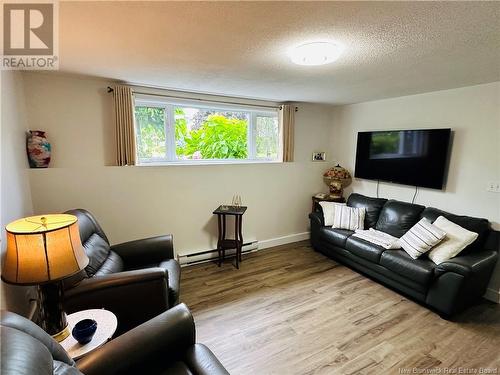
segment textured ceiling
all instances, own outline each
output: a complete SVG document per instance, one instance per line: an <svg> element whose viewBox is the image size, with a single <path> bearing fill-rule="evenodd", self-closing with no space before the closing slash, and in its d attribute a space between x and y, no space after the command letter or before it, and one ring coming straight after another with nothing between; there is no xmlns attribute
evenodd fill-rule
<svg viewBox="0 0 500 375"><path fill-rule="evenodd" d="M267 99L331 103L350 103L458 87L500 80L500 2L60 2L60 67L62 71L123 80L129 82L183 90ZM330 41L341 43L346 50L334 64L317 67L297 66L288 61L287 51L290 47L309 41Z"/></svg>

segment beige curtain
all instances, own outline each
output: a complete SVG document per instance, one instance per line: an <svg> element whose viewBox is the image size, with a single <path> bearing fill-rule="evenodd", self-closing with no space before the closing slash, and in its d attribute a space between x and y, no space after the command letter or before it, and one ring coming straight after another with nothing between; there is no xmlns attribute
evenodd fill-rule
<svg viewBox="0 0 500 375"><path fill-rule="evenodd" d="M122 166L129 165L135 165L136 161L136 147L134 123L134 105L132 89L127 86L115 86L113 93L114 102L115 124L116 150L116 165Z"/></svg>
<svg viewBox="0 0 500 375"><path fill-rule="evenodd" d="M282 142L283 162L292 162L294 153L294 128L295 106L290 104L286 104L281 106L280 111L280 125L282 132Z"/></svg>

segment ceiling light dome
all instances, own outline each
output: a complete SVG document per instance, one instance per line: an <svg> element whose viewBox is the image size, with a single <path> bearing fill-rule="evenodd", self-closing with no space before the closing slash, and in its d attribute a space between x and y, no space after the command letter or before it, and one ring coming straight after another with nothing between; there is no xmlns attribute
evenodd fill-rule
<svg viewBox="0 0 500 375"><path fill-rule="evenodd" d="M339 45L327 42L313 42L300 45L294 48L290 53L290 58L295 64L312 66L317 65L325 65L337 60L341 53L341 49Z"/></svg>

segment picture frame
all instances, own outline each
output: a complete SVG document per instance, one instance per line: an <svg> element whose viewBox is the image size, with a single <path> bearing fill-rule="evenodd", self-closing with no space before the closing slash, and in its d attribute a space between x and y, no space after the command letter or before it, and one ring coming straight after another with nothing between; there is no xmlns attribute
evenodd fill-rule
<svg viewBox="0 0 500 375"><path fill-rule="evenodd" d="M313 152L312 155L312 161L318 162L319 161L326 161L326 152Z"/></svg>

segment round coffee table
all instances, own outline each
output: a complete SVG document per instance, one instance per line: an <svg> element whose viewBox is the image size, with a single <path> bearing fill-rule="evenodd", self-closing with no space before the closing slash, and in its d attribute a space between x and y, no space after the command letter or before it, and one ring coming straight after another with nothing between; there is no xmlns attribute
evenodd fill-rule
<svg viewBox="0 0 500 375"><path fill-rule="evenodd" d="M84 345L79 344L74 337L70 334L67 338L60 342L61 346L68 352L69 356L76 360L105 344L113 335L117 328L117 319L114 313L103 309L90 309L88 310L84 310L68 315L67 319L70 332L71 332L75 324L81 320L86 319L94 319L97 323L97 329L91 341Z"/></svg>

